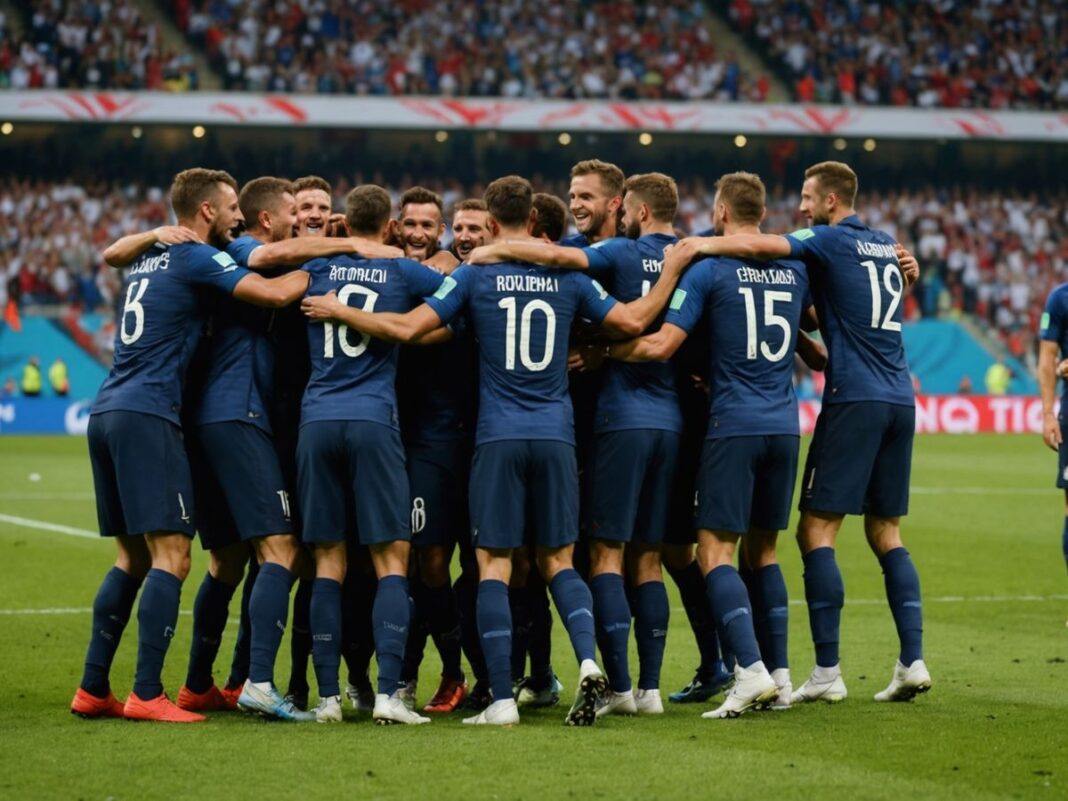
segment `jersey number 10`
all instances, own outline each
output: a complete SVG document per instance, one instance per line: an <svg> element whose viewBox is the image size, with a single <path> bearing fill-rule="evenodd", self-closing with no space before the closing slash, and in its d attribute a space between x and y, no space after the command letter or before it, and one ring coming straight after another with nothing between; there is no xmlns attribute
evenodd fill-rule
<svg viewBox="0 0 1068 801"><path fill-rule="evenodd" d="M545 370L553 358L556 321L554 309L545 301L540 299L534 299L525 304L519 316L519 358L523 366L533 373ZM499 301L498 307L506 310L506 321L505 366L507 370L516 370L516 335L517 299L512 296L503 298ZM535 312L541 312L546 317L546 337L542 358L536 361L531 356L531 324Z"/></svg>

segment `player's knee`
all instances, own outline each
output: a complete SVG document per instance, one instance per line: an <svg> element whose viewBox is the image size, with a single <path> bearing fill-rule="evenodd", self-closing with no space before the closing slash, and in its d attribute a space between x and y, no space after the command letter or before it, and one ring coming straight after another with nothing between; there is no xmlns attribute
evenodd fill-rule
<svg viewBox="0 0 1068 801"><path fill-rule="evenodd" d="M257 555L260 563L271 562L282 566L291 571L295 568L300 552L300 548L294 536L287 534L270 535L257 540L256 545Z"/></svg>
<svg viewBox="0 0 1068 801"><path fill-rule="evenodd" d="M900 531L900 517L886 518L869 515L865 517L865 532L869 545L874 553L880 557L890 551L903 546Z"/></svg>
<svg viewBox="0 0 1068 801"><path fill-rule="evenodd" d="M333 544L329 546L320 546L315 549L315 578L331 579L340 582L344 581L347 566L346 553L343 545Z"/></svg>
<svg viewBox="0 0 1068 801"><path fill-rule="evenodd" d="M633 554L628 545L627 556L627 571L633 584L638 585L652 581L663 581L661 566L661 555L657 549L643 549Z"/></svg>
<svg viewBox="0 0 1068 801"><path fill-rule="evenodd" d="M228 585L235 586L241 582L248 559L248 552L243 543L210 551L210 560L209 571L214 578Z"/></svg>
<svg viewBox="0 0 1068 801"><path fill-rule="evenodd" d="M450 555L447 548L440 546L428 546L417 550L419 565L420 577L425 585L432 588L442 587L450 581L449 565Z"/></svg>
<svg viewBox="0 0 1068 801"><path fill-rule="evenodd" d="M693 545L664 545L661 556L662 561L669 571L680 571L685 570L694 559L693 549Z"/></svg>
<svg viewBox="0 0 1068 801"><path fill-rule="evenodd" d="M143 579L152 566L152 559L143 538L122 538L126 541L120 540L115 566L134 578Z"/></svg>
<svg viewBox="0 0 1068 801"><path fill-rule="evenodd" d="M777 559L776 552L777 532L758 529L753 529L746 536L744 542L744 549L747 565L752 569L756 570L775 563Z"/></svg>
<svg viewBox="0 0 1068 801"><path fill-rule="evenodd" d="M513 568L512 555L507 550L489 549L478 548L476 553L478 564L480 581L496 580L509 584L513 577L512 572Z"/></svg>
<svg viewBox="0 0 1068 801"><path fill-rule="evenodd" d="M590 544L590 575L597 575L605 573L612 573L623 574L623 543L601 540L593 540Z"/></svg>
<svg viewBox="0 0 1068 801"><path fill-rule="evenodd" d="M549 583L557 573L573 567L573 546L568 546L564 548L548 549L539 548L537 555L538 567L545 581Z"/></svg>
<svg viewBox="0 0 1068 801"><path fill-rule="evenodd" d="M703 530L698 533L697 559L703 575L708 573L720 566L733 564L738 535L728 532L715 532Z"/></svg>
<svg viewBox="0 0 1068 801"><path fill-rule="evenodd" d="M836 536L842 520L842 516L823 515L811 512L804 512L799 522L796 538L802 554L821 547L835 547Z"/></svg>
<svg viewBox="0 0 1068 801"><path fill-rule="evenodd" d="M408 571L410 548L410 542L397 540L370 546L371 557L377 577L381 579L388 575L408 576Z"/></svg>

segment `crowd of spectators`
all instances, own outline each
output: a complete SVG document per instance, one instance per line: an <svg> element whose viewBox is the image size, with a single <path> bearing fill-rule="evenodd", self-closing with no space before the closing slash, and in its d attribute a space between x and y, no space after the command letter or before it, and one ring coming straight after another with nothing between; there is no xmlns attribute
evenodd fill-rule
<svg viewBox="0 0 1068 801"><path fill-rule="evenodd" d="M861 0L731 0L727 17L763 49L768 58L779 62L792 81L797 101L896 106L1068 109L1068 18L1058 0L902 0L895 2L865 2Z"/></svg>
<svg viewBox="0 0 1068 801"><path fill-rule="evenodd" d="M427 95L573 98L765 100L770 87L767 77L746 75L733 54L719 49L709 26L710 8L699 0L661 0L656 3L619 3L596 0L565 0L557 3L533 4L518 0L489 3L472 0L172 0L176 20L192 41L205 49L230 90L401 95Z"/></svg>
<svg viewBox="0 0 1068 801"><path fill-rule="evenodd" d="M178 91L198 88L198 75L191 54L175 52L164 45L158 25L146 20L133 0L36 0L25 5L15 4L26 12L21 20L8 19L0 12L0 89L73 88L96 89L164 89Z"/></svg>
<svg viewBox="0 0 1068 801"><path fill-rule="evenodd" d="M905 319L969 317L1002 340L1011 354L1028 362L1035 349L1034 338L1045 297L1054 286L1068 279L1068 191L1022 194L964 188L879 192L861 196L859 211L867 223L887 231L915 252L923 268L922 279L906 299ZM102 264L99 253L118 235L167 223L170 215L163 189L157 187L100 185L86 186L9 179L0 184L0 308L10 296L23 304L75 303L89 310L112 308L119 287L118 274ZM708 228L713 190L698 180L682 183L678 225L683 232L695 233ZM764 231L786 232L802 225L795 192L775 189L769 197ZM426 182L445 197L446 207L483 189L454 181ZM368 180L390 185L381 175L335 177L335 207L342 208L343 195L355 184ZM538 188L566 197L566 184L534 178ZM390 188L395 198L415 180L399 180Z"/></svg>

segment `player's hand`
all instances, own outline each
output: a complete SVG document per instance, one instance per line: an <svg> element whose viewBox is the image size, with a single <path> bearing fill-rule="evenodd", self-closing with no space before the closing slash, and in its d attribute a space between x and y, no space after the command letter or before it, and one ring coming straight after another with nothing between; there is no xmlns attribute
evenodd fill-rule
<svg viewBox="0 0 1068 801"><path fill-rule="evenodd" d="M1060 361L1056 369L1056 373L1057 377L1064 379L1068 379L1068 358L1067 358Z"/></svg>
<svg viewBox="0 0 1068 801"><path fill-rule="evenodd" d="M600 369L605 358L604 346L585 345L573 347L569 350L568 369L584 372Z"/></svg>
<svg viewBox="0 0 1068 801"><path fill-rule="evenodd" d="M328 219L326 230L329 237L347 237L352 236L344 213L332 213Z"/></svg>
<svg viewBox="0 0 1068 801"><path fill-rule="evenodd" d="M334 318L338 310L345 306L338 301L336 292L332 291L330 293L320 296L305 296L301 303L301 311L309 318L315 320L329 320Z"/></svg>
<svg viewBox="0 0 1068 801"><path fill-rule="evenodd" d="M1062 438L1059 420L1054 413L1050 412L1044 415L1043 424L1043 437L1045 444L1053 450L1057 451L1062 443Z"/></svg>
<svg viewBox="0 0 1068 801"><path fill-rule="evenodd" d="M895 246L895 250L903 276L908 286L915 284L920 275L920 269L917 261L911 253L898 242Z"/></svg>
<svg viewBox="0 0 1068 801"><path fill-rule="evenodd" d="M501 261L497 256L493 245L483 245L473 249L467 259L467 264L489 264Z"/></svg>
<svg viewBox="0 0 1068 801"><path fill-rule="evenodd" d="M203 240L194 231L189 228L184 226L175 225L173 226L161 226L156 228L153 232L158 243L170 246L182 243L203 243Z"/></svg>
<svg viewBox="0 0 1068 801"><path fill-rule="evenodd" d="M694 259L700 254L697 245L689 239L683 239L677 243L669 246L664 250L664 259L662 267L663 272L680 273L687 268Z"/></svg>

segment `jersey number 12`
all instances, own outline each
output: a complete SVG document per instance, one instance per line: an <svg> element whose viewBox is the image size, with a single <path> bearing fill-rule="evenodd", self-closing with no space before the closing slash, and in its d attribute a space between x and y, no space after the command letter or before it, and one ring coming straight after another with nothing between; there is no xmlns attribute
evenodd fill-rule
<svg viewBox="0 0 1068 801"><path fill-rule="evenodd" d="M903 288L903 279L897 266L891 262L884 265L882 272L882 282L891 298L889 305L884 316L882 312L882 295L879 283L878 269L874 261L869 260L861 262L861 266L866 267L868 271L872 293L871 320L872 328L901 332L901 323L892 319L900 304ZM896 288L892 279L896 276L897 282Z"/></svg>

